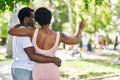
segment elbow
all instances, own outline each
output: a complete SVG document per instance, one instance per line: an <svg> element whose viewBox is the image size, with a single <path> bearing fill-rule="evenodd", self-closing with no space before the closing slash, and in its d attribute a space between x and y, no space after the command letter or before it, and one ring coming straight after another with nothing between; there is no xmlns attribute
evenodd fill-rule
<svg viewBox="0 0 120 80"><path fill-rule="evenodd" d="M35 61L34 56L29 56L28 54L28 56L31 61Z"/></svg>
<svg viewBox="0 0 120 80"><path fill-rule="evenodd" d="M12 35L12 33L10 29L8 32L9 35Z"/></svg>
<svg viewBox="0 0 120 80"><path fill-rule="evenodd" d="M38 60L35 56L34 54L33 56L29 56L29 58L31 61L38 62Z"/></svg>
<svg viewBox="0 0 120 80"><path fill-rule="evenodd" d="M37 60L33 57L29 57L30 60L35 62Z"/></svg>
<svg viewBox="0 0 120 80"><path fill-rule="evenodd" d="M79 44L80 40L76 40L76 44Z"/></svg>
<svg viewBox="0 0 120 80"><path fill-rule="evenodd" d="M34 61L34 59L30 57L28 58L32 61Z"/></svg>
<svg viewBox="0 0 120 80"><path fill-rule="evenodd" d="M74 40L72 43L72 45L74 45L79 44L80 40Z"/></svg>
<svg viewBox="0 0 120 80"><path fill-rule="evenodd" d="M79 44L80 40L80 38L78 36L75 40L75 44Z"/></svg>
<svg viewBox="0 0 120 80"><path fill-rule="evenodd" d="M30 61L37 62L38 62L38 60L34 58L30 57L29 56Z"/></svg>

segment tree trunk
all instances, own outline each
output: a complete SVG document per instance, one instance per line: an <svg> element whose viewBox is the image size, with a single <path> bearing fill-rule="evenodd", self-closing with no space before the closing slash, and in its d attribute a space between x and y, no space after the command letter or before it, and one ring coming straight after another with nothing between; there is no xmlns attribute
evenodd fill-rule
<svg viewBox="0 0 120 80"><path fill-rule="evenodd" d="M8 36L7 48L6 55L7 58L12 58L13 53L12 50L12 45L13 37L9 35ZM17 16L17 13L15 11L13 14L12 12L10 23L10 27L8 28L10 28L19 23Z"/></svg>
<svg viewBox="0 0 120 80"><path fill-rule="evenodd" d="M79 20L78 22L79 18L79 11L76 11L76 35L79 28Z"/></svg>
<svg viewBox="0 0 120 80"><path fill-rule="evenodd" d="M12 48L12 40L13 40L12 36L8 35L8 39L7 46L6 57L8 58L12 58L12 53L13 55Z"/></svg>
<svg viewBox="0 0 120 80"><path fill-rule="evenodd" d="M73 22L72 13L72 9L71 0L67 0L67 3L66 1L68 8L69 19L70 25L70 31L71 33L69 34L73 35L74 34L73 31Z"/></svg>

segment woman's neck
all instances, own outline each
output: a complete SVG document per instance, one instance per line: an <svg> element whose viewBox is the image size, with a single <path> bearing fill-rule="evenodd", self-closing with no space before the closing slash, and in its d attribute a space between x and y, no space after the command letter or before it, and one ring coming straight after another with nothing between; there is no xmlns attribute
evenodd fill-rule
<svg viewBox="0 0 120 80"><path fill-rule="evenodd" d="M44 25L43 24L42 29L49 29L49 25Z"/></svg>
<svg viewBox="0 0 120 80"><path fill-rule="evenodd" d="M51 31L51 28L50 30L49 25L43 25L42 28L45 32L47 32Z"/></svg>

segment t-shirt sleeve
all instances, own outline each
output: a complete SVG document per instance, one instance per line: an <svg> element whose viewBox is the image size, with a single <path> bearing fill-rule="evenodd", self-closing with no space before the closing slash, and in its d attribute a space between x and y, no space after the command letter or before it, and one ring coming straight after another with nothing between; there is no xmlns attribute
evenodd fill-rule
<svg viewBox="0 0 120 80"><path fill-rule="evenodd" d="M33 46L32 41L31 43L30 37L22 37L22 44L23 48L25 48Z"/></svg>

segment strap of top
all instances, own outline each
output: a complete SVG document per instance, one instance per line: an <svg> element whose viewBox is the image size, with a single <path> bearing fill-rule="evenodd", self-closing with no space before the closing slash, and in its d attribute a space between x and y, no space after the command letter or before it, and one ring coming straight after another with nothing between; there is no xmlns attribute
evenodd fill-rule
<svg viewBox="0 0 120 80"><path fill-rule="evenodd" d="M36 46L38 49L37 43L36 45L36 41L39 29L35 29L32 40L32 42L35 48ZM55 43L54 45L50 50L54 48L57 48L59 43L60 34L61 33L57 32ZM40 47L39 49L41 50Z"/></svg>
<svg viewBox="0 0 120 80"><path fill-rule="evenodd" d="M57 36L55 44L57 48L59 43L60 38L60 34L61 33L57 32Z"/></svg>
<svg viewBox="0 0 120 80"><path fill-rule="evenodd" d="M35 29L32 40L33 45L36 46L36 40L38 33L39 29Z"/></svg>

